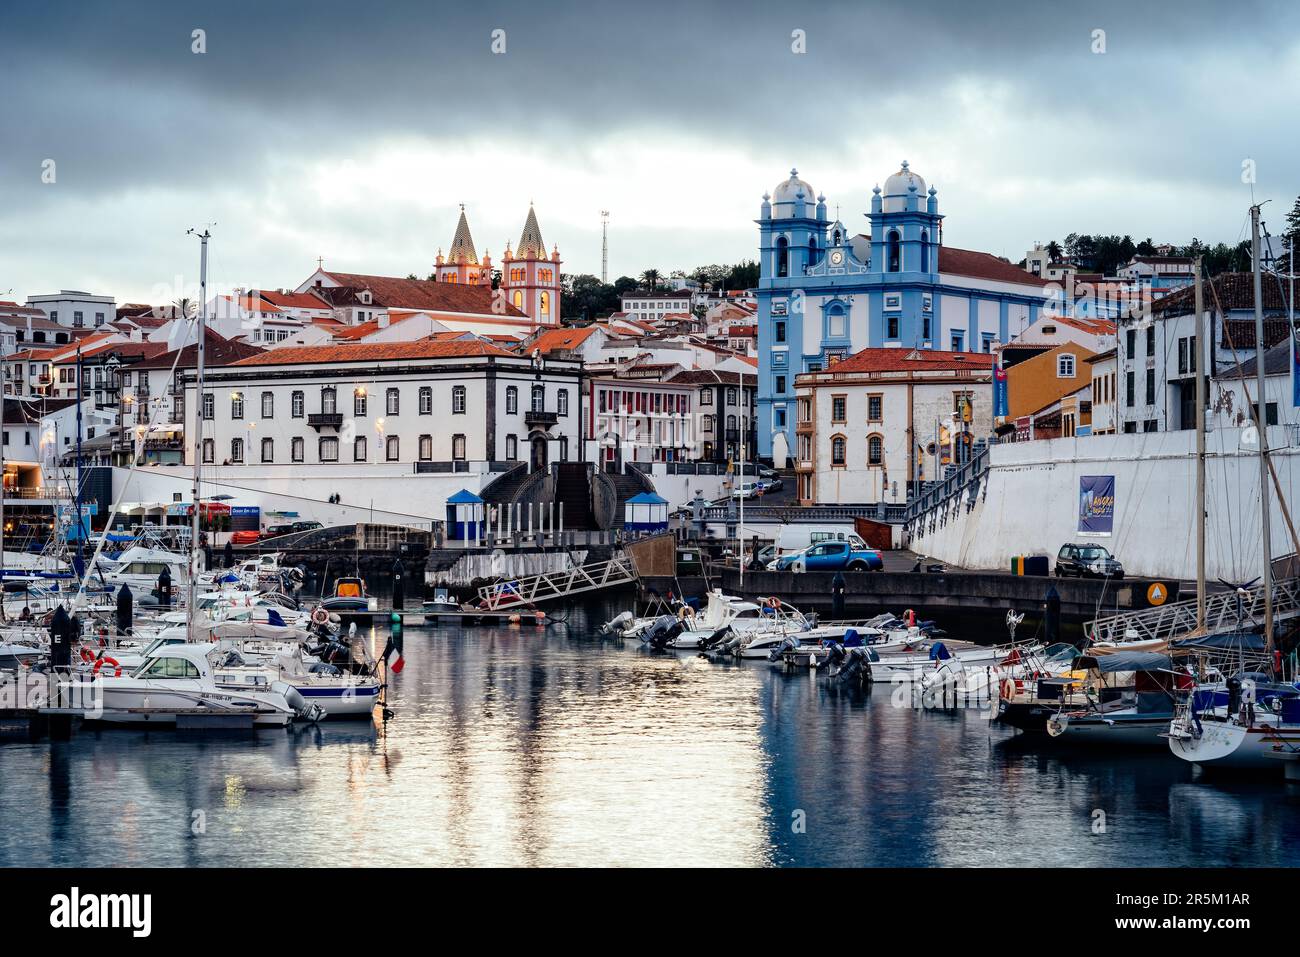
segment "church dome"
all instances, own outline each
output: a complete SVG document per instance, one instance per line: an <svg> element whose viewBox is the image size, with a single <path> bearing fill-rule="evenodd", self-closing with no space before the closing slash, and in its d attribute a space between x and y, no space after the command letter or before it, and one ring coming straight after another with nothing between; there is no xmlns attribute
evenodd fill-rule
<svg viewBox="0 0 1300 957"><path fill-rule="evenodd" d="M904 160L899 171L892 175L886 180L883 191L883 211L888 212L904 212L911 185L915 185L919 204L923 202L927 191L927 186L924 179L910 170L908 162Z"/></svg>
<svg viewBox="0 0 1300 957"><path fill-rule="evenodd" d="M797 169L792 169L790 177L777 185L772 196L772 214L774 218L787 218L795 216L795 204L801 191L805 206L804 215L808 218L816 218L817 196L811 185L798 177Z"/></svg>

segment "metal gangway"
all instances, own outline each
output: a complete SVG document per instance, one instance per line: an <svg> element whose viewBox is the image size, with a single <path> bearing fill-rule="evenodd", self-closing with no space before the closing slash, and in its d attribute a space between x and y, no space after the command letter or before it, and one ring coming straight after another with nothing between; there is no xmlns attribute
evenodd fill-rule
<svg viewBox="0 0 1300 957"><path fill-rule="evenodd" d="M1094 642L1120 642L1128 640L1174 639L1192 632L1196 626L1196 599L1192 599L1092 620L1085 624L1084 632ZM1212 634L1238 629L1238 602L1240 598L1240 627L1249 627L1262 624L1264 616L1264 592L1262 586L1247 590L1239 596L1234 589L1206 595L1206 631ZM1275 620L1283 620L1300 615L1300 578L1289 578L1273 582L1273 609Z"/></svg>
<svg viewBox="0 0 1300 957"><path fill-rule="evenodd" d="M480 607L484 610L500 610L510 608L533 606L541 602L629 583L638 578L630 557L621 554L609 560L574 566L564 570L499 582L479 589Z"/></svg>

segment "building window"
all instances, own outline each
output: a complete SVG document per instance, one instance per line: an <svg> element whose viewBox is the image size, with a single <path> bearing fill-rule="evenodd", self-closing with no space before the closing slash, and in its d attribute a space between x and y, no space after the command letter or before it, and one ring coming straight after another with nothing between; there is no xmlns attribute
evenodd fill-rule
<svg viewBox="0 0 1300 957"><path fill-rule="evenodd" d="M778 394L785 394L787 390L787 381L786 376L782 375L775 376L775 392Z"/></svg>
<svg viewBox="0 0 1300 957"><path fill-rule="evenodd" d="M736 387L728 387L726 391L726 403L730 406L738 405L738 393Z"/></svg>
<svg viewBox="0 0 1300 957"><path fill-rule="evenodd" d="M319 460L322 462L337 462L339 457L339 441L337 437L329 436L323 437L319 440Z"/></svg>
<svg viewBox="0 0 1300 957"><path fill-rule="evenodd" d="M1136 349L1136 331L1133 329L1128 329L1126 333L1126 356L1131 358L1135 355Z"/></svg>
<svg viewBox="0 0 1300 957"><path fill-rule="evenodd" d="M543 385L534 385L531 390L531 410L534 412L540 412L544 411L545 390Z"/></svg>
<svg viewBox="0 0 1300 957"><path fill-rule="evenodd" d="M1145 404L1149 406L1155 404L1155 369L1146 369L1145 396Z"/></svg>
<svg viewBox="0 0 1300 957"><path fill-rule="evenodd" d="M842 306L836 304L829 309L827 316L827 325L826 330L828 338L844 338L847 334L847 320Z"/></svg>
<svg viewBox="0 0 1300 957"><path fill-rule="evenodd" d="M231 442L231 462L237 464L243 463L244 459L244 440L241 438L234 438Z"/></svg>
<svg viewBox="0 0 1300 957"><path fill-rule="evenodd" d="M559 460L566 463L569 459L569 441L567 435L561 435L559 441Z"/></svg>
<svg viewBox="0 0 1300 957"><path fill-rule="evenodd" d="M708 433L712 433L714 426L714 418L712 414L707 414L702 417L702 431Z"/></svg>
<svg viewBox="0 0 1300 957"><path fill-rule="evenodd" d="M900 318L896 315L891 315L886 317L886 323L887 329L886 334L886 338L890 340L896 340L900 338Z"/></svg>
<svg viewBox="0 0 1300 957"><path fill-rule="evenodd" d="M699 404L702 406L709 406L713 405L713 390L708 387L700 389L699 398Z"/></svg>
<svg viewBox="0 0 1300 957"><path fill-rule="evenodd" d="M432 435L425 434L420 436L418 442L418 453L420 461L430 461L432 458Z"/></svg>
<svg viewBox="0 0 1300 957"><path fill-rule="evenodd" d="M778 278L782 278L788 276L788 242L785 237L779 237L776 242L776 266L775 273Z"/></svg>
<svg viewBox="0 0 1300 957"><path fill-rule="evenodd" d="M214 397L213 393L204 393L202 399L202 418L205 420L214 420Z"/></svg>
<svg viewBox="0 0 1300 957"><path fill-rule="evenodd" d="M386 415L391 416L395 416L400 414L400 391L396 388L389 388L386 392Z"/></svg>
<svg viewBox="0 0 1300 957"><path fill-rule="evenodd" d="M846 463L846 439L841 435L832 436L831 443L831 463L833 467L844 467Z"/></svg>
<svg viewBox="0 0 1300 957"><path fill-rule="evenodd" d="M774 341L777 343L786 343L786 323L783 321L779 321L774 324Z"/></svg>
<svg viewBox="0 0 1300 957"><path fill-rule="evenodd" d="M244 416L244 405L242 393L234 392L231 397L231 418L235 420L242 420Z"/></svg>
<svg viewBox="0 0 1300 957"><path fill-rule="evenodd" d="M1058 356L1058 363L1057 372L1058 378L1074 378L1076 371L1076 363L1075 356L1071 354L1062 354Z"/></svg>
<svg viewBox="0 0 1300 957"><path fill-rule="evenodd" d="M398 436L388 436L385 443L386 453L386 460L391 462L400 460L400 441Z"/></svg>
<svg viewBox="0 0 1300 957"><path fill-rule="evenodd" d="M368 396L364 389L359 388L354 391L354 416L359 417L363 417L367 416Z"/></svg>
<svg viewBox="0 0 1300 957"><path fill-rule="evenodd" d="M1145 339L1146 351L1146 355L1151 358L1155 353L1155 327L1152 325L1147 327Z"/></svg>
<svg viewBox="0 0 1300 957"><path fill-rule="evenodd" d="M560 389L557 394L557 414L560 416L567 416L569 413L569 394L567 389Z"/></svg>
<svg viewBox="0 0 1300 957"><path fill-rule="evenodd" d="M359 436L354 439L354 462L365 462L368 458L368 453L367 438L364 436Z"/></svg>
<svg viewBox="0 0 1300 957"><path fill-rule="evenodd" d="M432 388L427 386L419 388L418 397L418 402L419 414L424 415L432 414Z"/></svg>
<svg viewBox="0 0 1300 957"><path fill-rule="evenodd" d="M1131 407L1135 406L1136 391L1135 386L1135 373L1132 371L1126 371L1126 406Z"/></svg>
<svg viewBox="0 0 1300 957"><path fill-rule="evenodd" d="M291 416L294 418L302 418L304 415L305 405L304 392L295 390L291 393Z"/></svg>
<svg viewBox="0 0 1300 957"><path fill-rule="evenodd" d="M291 461L295 463L300 463L304 461L304 450L305 444L302 437L294 437L291 441Z"/></svg>
<svg viewBox="0 0 1300 957"><path fill-rule="evenodd" d="M506 461L517 461L517 438L515 434L506 435Z"/></svg>
<svg viewBox="0 0 1300 957"><path fill-rule="evenodd" d="M261 396L261 415L263 419L269 419L273 418L274 408L274 396L272 392L268 391L264 391Z"/></svg>
<svg viewBox="0 0 1300 957"><path fill-rule="evenodd" d="M952 352L964 352L964 334L954 330L951 334L950 347Z"/></svg>
<svg viewBox="0 0 1300 957"><path fill-rule="evenodd" d="M892 272L897 272L901 271L901 243L900 236L897 230L890 230L887 237L887 271Z"/></svg>
<svg viewBox="0 0 1300 957"><path fill-rule="evenodd" d="M883 465L883 439L880 435L874 434L867 437L867 462L868 466L879 466Z"/></svg>
<svg viewBox="0 0 1300 957"><path fill-rule="evenodd" d="M273 438L265 437L261 439L261 461L264 463L274 463L274 443Z"/></svg>
<svg viewBox="0 0 1300 957"><path fill-rule="evenodd" d="M452 438L452 454L453 460L462 461L466 459L466 438L464 434L455 434Z"/></svg>
<svg viewBox="0 0 1300 957"><path fill-rule="evenodd" d="M832 397L832 410L831 421L835 423L842 423L847 422L846 405L846 396L842 395L837 395Z"/></svg>
<svg viewBox="0 0 1300 957"><path fill-rule="evenodd" d="M452 395L452 410L453 414L464 414L466 410L466 391L465 386L453 386Z"/></svg>
<svg viewBox="0 0 1300 957"><path fill-rule="evenodd" d="M205 464L212 464L215 460L215 444L213 439L209 438L205 438L202 443L202 462Z"/></svg>
<svg viewBox="0 0 1300 957"><path fill-rule="evenodd" d="M1270 426L1277 425L1279 421L1278 414L1278 406L1276 402L1267 402L1265 405L1265 425ZM1259 411L1258 403L1255 403L1252 409L1252 413L1254 417L1254 421L1258 421Z"/></svg>
<svg viewBox="0 0 1300 957"><path fill-rule="evenodd" d="M881 422L883 419L883 396L880 394L870 394L867 398L867 422Z"/></svg>
<svg viewBox="0 0 1300 957"><path fill-rule="evenodd" d="M514 386L509 386L506 390L506 413L512 415L517 413L518 409L518 389ZM601 396L603 401L604 394L602 391Z"/></svg>
<svg viewBox="0 0 1300 957"><path fill-rule="evenodd" d="M922 230L921 235L921 261L920 268L922 272L929 272L930 266L930 247L928 230Z"/></svg>
<svg viewBox="0 0 1300 957"><path fill-rule="evenodd" d="M336 395L336 391L334 387L324 387L321 391L321 412L324 414L334 414L337 408ZM337 461L337 449L335 459Z"/></svg>

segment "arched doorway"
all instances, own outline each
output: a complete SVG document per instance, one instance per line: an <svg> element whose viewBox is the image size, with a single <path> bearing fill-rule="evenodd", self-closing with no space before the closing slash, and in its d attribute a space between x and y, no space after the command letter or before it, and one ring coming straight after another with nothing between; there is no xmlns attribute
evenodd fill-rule
<svg viewBox="0 0 1300 957"><path fill-rule="evenodd" d="M548 462L547 439L541 435L536 435L531 440L530 471L535 472L547 469Z"/></svg>

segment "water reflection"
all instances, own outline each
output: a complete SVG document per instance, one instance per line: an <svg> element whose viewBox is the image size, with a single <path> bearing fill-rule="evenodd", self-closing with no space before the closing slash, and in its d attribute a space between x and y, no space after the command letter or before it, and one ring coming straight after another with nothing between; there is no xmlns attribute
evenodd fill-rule
<svg viewBox="0 0 1300 957"><path fill-rule="evenodd" d="M1157 753L1112 759L1029 749L974 711L920 711L892 706L890 688L848 693L807 674L785 675L758 662L721 665L600 642L580 609L567 629L406 630L407 669L395 679L390 700L397 716L388 724L356 722L216 739L145 730L82 732L63 745L0 737L0 865L557 865L1170 865L1289 862L1284 850L1300 837L1300 789L1273 781L1226 785L1202 780L1188 767ZM592 609L592 623L609 618L609 609Z"/></svg>

